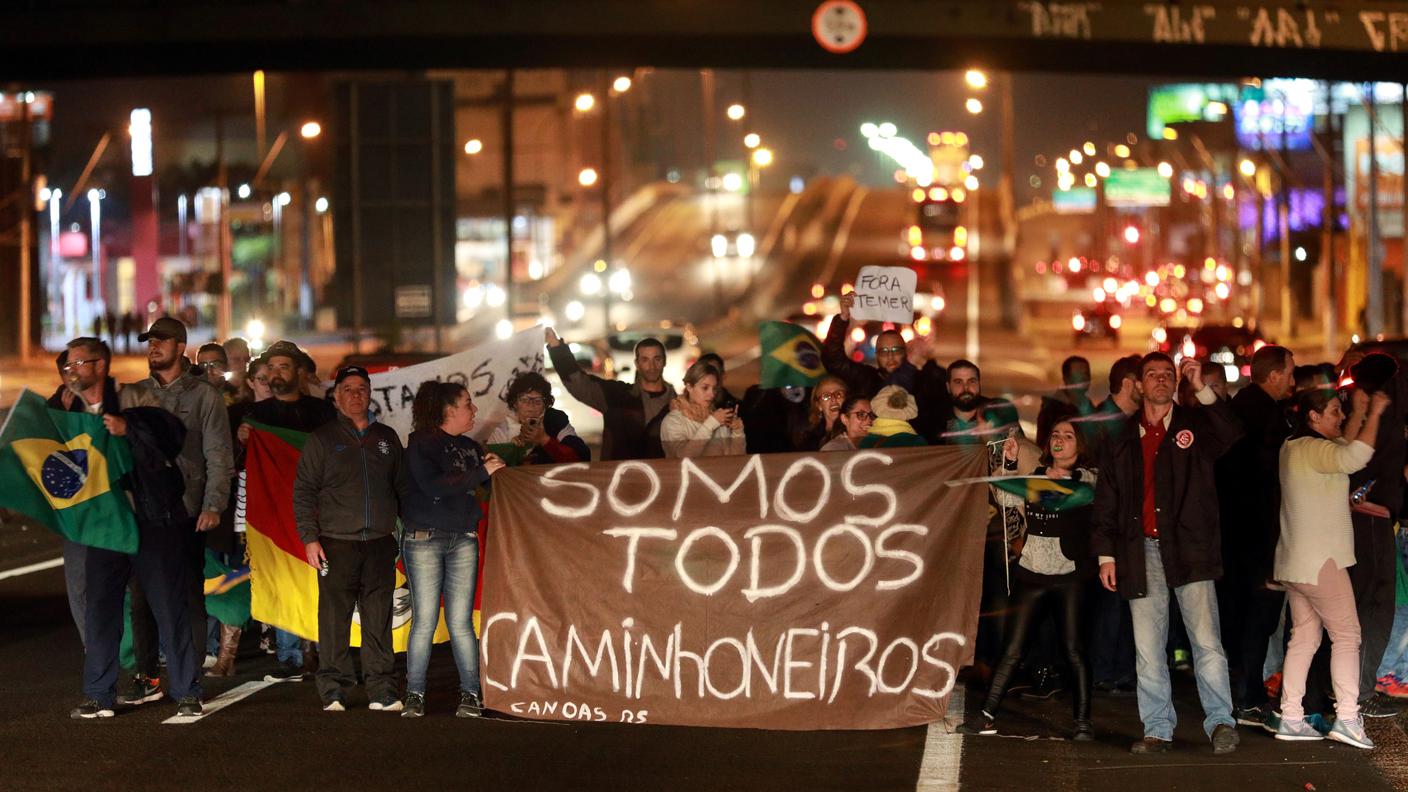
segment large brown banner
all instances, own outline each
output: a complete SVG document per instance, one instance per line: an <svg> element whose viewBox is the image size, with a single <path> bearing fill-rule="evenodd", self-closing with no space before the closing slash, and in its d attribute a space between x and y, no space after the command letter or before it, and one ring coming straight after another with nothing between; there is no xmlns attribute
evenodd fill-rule
<svg viewBox="0 0 1408 792"><path fill-rule="evenodd" d="M942 719L958 668L971 661L979 601L987 496L982 486L946 487L944 481L986 474L984 449L947 447L545 466L507 469L494 477L481 615L483 689L487 707L533 718L802 730L904 727Z"/></svg>

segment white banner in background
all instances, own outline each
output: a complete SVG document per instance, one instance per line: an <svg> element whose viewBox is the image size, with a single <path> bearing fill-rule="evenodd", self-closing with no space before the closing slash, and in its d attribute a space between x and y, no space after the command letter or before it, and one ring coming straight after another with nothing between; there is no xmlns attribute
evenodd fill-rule
<svg viewBox="0 0 1408 792"><path fill-rule="evenodd" d="M457 382L467 387L478 410L472 437L482 441L509 413L503 398L509 385L518 374L529 371L544 372L544 338L541 326L534 326L502 341L496 340L438 359L370 376L373 411L378 414L378 420L396 430L404 443L412 428L412 405L418 385L427 380Z"/></svg>

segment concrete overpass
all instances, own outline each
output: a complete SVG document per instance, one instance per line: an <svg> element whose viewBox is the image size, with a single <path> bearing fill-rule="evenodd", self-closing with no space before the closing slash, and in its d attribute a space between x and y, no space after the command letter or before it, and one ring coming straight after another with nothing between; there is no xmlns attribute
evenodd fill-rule
<svg viewBox="0 0 1408 792"><path fill-rule="evenodd" d="M842 56L826 52L813 40L809 24L819 0L382 0L18 0L0 18L0 74L20 79L274 70L320 70L600 66L850 68L951 68L980 64L989 68L1194 76L1289 75L1348 80L1401 78L1408 69L1408 5L1382 0L861 0L870 33L858 50Z"/></svg>

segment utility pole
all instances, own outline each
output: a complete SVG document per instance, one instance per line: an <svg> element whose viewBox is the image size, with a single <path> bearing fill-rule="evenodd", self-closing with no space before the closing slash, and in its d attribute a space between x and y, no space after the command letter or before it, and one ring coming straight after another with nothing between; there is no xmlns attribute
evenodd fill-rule
<svg viewBox="0 0 1408 792"><path fill-rule="evenodd" d="M503 278L503 285L505 293L505 314L510 320L514 313L515 297L513 273L514 171L514 125L515 73L512 68L505 69L500 121L503 144L502 169L502 210L504 227L505 263Z"/></svg>
<svg viewBox="0 0 1408 792"><path fill-rule="evenodd" d="M1365 103L1368 119L1368 161L1369 168L1368 191L1368 237L1367 252L1368 274L1368 297L1365 328L1367 339L1372 340L1383 332L1383 294L1382 255L1378 211L1378 191L1379 169L1377 161L1376 133L1378 124L1376 98L1373 83L1367 83L1365 90Z"/></svg>
<svg viewBox="0 0 1408 792"><path fill-rule="evenodd" d="M19 317L17 341L21 365L29 364L31 353L31 264L30 247L32 215L34 211L34 194L31 170L31 153L30 106L25 94L21 92L21 142L21 160L20 189L22 193L18 202L19 230Z"/></svg>
<svg viewBox="0 0 1408 792"><path fill-rule="evenodd" d="M999 190L999 215L1003 230L1003 240L1002 249L998 257L999 269L999 294L1001 298L1001 313L1004 326L1009 329L1018 329L1020 321L1016 291L1015 256L1017 232L1015 213L1014 173L1015 169L1015 119L1013 95L1013 77L1011 72L1003 72L997 76L1000 100L1000 114L1002 149L1002 163Z"/></svg>
<svg viewBox="0 0 1408 792"><path fill-rule="evenodd" d="M611 144L610 140L611 120L611 83L604 68L599 75L599 87L601 99L600 133L601 167L599 181L599 193L603 230L602 259L606 265L605 274L607 281L603 289L604 336L611 333L611 313L612 299L609 284L610 273L614 270L611 218L612 207L611 198Z"/></svg>
<svg viewBox="0 0 1408 792"><path fill-rule="evenodd" d="M229 242L226 231L228 224L227 218L228 208L228 176L225 157L223 113L217 112L215 121L217 173L216 182L218 195L217 230L217 253L219 269L221 277L221 290L217 305L217 336L222 339L231 337L232 315L232 295L231 290L232 268Z"/></svg>

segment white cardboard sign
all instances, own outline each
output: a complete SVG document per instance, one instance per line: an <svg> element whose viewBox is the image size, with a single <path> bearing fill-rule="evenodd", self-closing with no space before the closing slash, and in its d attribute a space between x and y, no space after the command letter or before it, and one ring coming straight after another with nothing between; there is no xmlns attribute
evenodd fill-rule
<svg viewBox="0 0 1408 792"><path fill-rule="evenodd" d="M908 267L890 266L866 266L861 268L855 282L855 302L850 313L854 319L864 321L885 321L909 325L914 319L913 299L917 283L917 273Z"/></svg>

